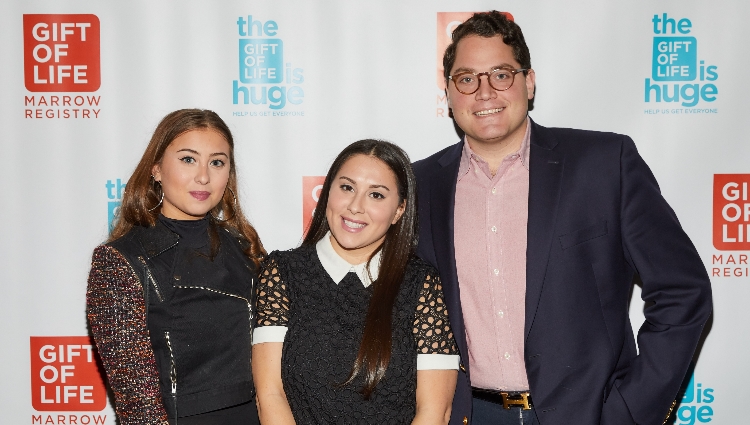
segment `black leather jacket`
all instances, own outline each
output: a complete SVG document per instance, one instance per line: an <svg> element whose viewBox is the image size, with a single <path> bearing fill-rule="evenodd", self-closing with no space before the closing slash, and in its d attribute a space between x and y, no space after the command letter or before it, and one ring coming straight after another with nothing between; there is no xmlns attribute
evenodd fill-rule
<svg viewBox="0 0 750 425"><path fill-rule="evenodd" d="M254 309L253 295L257 271L253 262L244 255L243 248L247 242L228 230L217 227L220 245L214 258L177 249L180 237L158 221L153 228L136 227L123 237L108 244L125 258L142 285L146 308L147 328L158 372L159 386L166 413L171 417L182 417L220 409L253 400L254 392L251 371L251 338ZM174 258L174 270L169 270L157 259L166 253Z"/></svg>

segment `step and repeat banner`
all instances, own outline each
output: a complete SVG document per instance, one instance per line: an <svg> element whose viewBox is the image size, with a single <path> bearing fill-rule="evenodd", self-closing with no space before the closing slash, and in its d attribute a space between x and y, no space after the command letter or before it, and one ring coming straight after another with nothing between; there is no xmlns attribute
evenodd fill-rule
<svg viewBox="0 0 750 425"><path fill-rule="evenodd" d="M746 383L750 381L750 318L746 308L750 295L750 143L750 84L745 73L750 69L750 2L681 0L605 2L591 0L483 1L270 1L14 1L0 2L0 145L1 149L0 270L2 274L0 368L0 424L116 424L84 313L86 281L93 247L105 240L128 179L160 118L173 110L190 107L213 109L227 121L235 137L241 201L268 250L296 247L319 196L323 176L336 154L349 143L364 138L381 138L400 144L415 161L458 141L445 99L441 60L451 30L473 12L494 9L509 12L525 32L538 82L533 118L542 125L620 132L632 136L699 252L712 279L715 311L685 386L675 423L747 424ZM644 304L635 285L630 317L636 329L642 324Z"/></svg>

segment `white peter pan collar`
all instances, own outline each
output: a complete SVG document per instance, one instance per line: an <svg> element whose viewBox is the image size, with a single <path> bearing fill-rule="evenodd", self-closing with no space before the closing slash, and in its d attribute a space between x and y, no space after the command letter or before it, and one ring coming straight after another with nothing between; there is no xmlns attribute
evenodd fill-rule
<svg viewBox="0 0 750 425"><path fill-rule="evenodd" d="M364 287L370 286L373 281L377 279L379 271L382 250L375 255L370 262L370 272L368 275L366 267L367 263L352 265L345 260L334 250L331 240L332 235L329 231L321 240L316 243L316 250L320 261L324 269L336 284L339 284L348 272L353 272L358 276ZM371 274L372 280L370 278Z"/></svg>

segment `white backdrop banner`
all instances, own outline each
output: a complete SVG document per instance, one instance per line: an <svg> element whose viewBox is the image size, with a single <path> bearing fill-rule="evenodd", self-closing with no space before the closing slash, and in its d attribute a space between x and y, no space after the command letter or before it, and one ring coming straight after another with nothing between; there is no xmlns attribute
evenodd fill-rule
<svg viewBox="0 0 750 425"><path fill-rule="evenodd" d="M0 95L1 149L7 163L0 170L4 203L0 211L0 268L3 281L0 314L4 338L0 348L0 424L115 424L115 417L98 368L84 313L86 281L92 249L105 239L127 181L159 120L170 111L190 107L213 109L226 120L235 136L241 201L268 250L296 247L317 200L323 176L336 154L349 143L364 138L382 138L402 145L415 161L459 140L446 108L440 61L451 29L475 11L497 9L510 13L525 33L537 79L535 108L530 115L541 125L620 132L631 136L659 181L664 193L700 252L713 284L715 310L677 412L676 424L742 424L747 419L744 383L750 382L750 319L744 309L750 293L750 169L748 85L745 71L750 68L749 2L681 0L608 2L590 0L476 1L419 0L404 2L342 1L155 1L14 0L0 2ZM636 285L630 315L636 330L643 321L643 304Z"/></svg>

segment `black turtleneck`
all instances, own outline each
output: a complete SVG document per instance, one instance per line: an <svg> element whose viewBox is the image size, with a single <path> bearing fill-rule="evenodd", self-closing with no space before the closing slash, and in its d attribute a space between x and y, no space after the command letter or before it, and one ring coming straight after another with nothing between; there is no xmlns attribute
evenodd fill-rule
<svg viewBox="0 0 750 425"><path fill-rule="evenodd" d="M209 241L208 231L209 219L208 215L199 220L179 220L168 218L160 214L158 220L166 227L180 237L179 241L179 245L186 248L198 249L208 245Z"/></svg>
<svg viewBox="0 0 750 425"><path fill-rule="evenodd" d="M183 258L189 258L197 255L210 256L210 241L208 229L210 224L210 218L207 216L198 220L178 220L169 218L160 214L158 218L159 222L171 231L179 236L175 249L169 249L153 259L156 266L155 272L157 279L163 282L170 282L174 273L175 261L178 257Z"/></svg>

